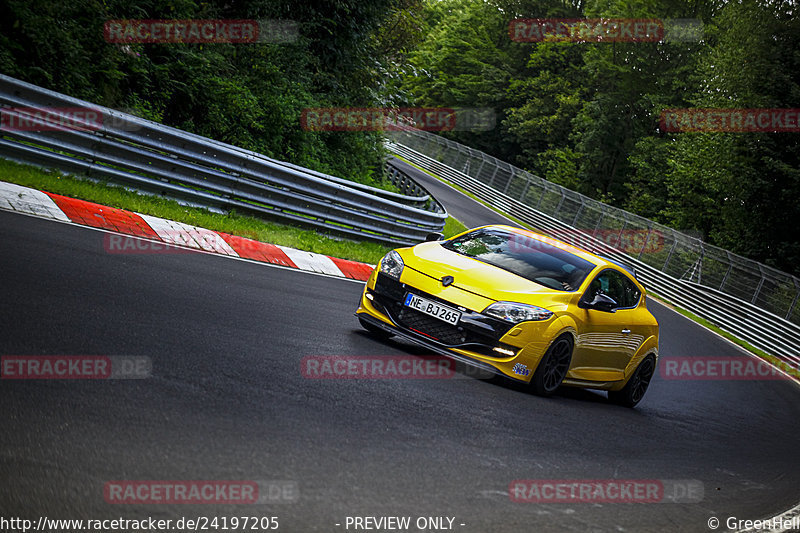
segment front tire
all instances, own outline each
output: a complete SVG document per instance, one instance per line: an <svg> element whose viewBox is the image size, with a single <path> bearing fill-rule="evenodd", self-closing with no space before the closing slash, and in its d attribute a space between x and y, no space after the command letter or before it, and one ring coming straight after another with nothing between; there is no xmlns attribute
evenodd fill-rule
<svg viewBox="0 0 800 533"><path fill-rule="evenodd" d="M531 389L536 395L543 396L550 396L558 389L566 375L570 366L573 349L573 341L571 335L563 335L552 343L539 363L530 383Z"/></svg>
<svg viewBox="0 0 800 533"><path fill-rule="evenodd" d="M609 391L608 396L610 401L616 404L632 408L636 406L642 399L654 374L655 368L655 359L653 355L649 353L642 361L632 375L625 387L618 391Z"/></svg>

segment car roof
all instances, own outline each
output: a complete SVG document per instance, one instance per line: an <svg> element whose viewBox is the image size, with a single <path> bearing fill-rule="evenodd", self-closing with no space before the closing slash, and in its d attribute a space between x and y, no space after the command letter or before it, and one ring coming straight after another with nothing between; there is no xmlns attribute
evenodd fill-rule
<svg viewBox="0 0 800 533"><path fill-rule="evenodd" d="M555 238L530 230L513 226L501 225L486 225L473 229L489 229L494 228L501 229L538 240L554 246L568 252L594 264L601 267L608 266L614 266L622 269L629 273L635 278L635 271L630 267L619 262L582 248L577 247Z"/></svg>
<svg viewBox="0 0 800 533"><path fill-rule="evenodd" d="M627 272L631 274L633 277L638 279L636 275L635 268L601 254L595 254L599 257L623 269Z"/></svg>

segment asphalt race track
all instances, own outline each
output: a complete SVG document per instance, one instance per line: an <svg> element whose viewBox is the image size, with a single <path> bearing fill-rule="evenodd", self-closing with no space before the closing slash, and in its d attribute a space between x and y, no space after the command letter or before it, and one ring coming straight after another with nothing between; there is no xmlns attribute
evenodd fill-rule
<svg viewBox="0 0 800 533"><path fill-rule="evenodd" d="M537 398L513 386L459 375L457 379L306 379L301 373L301 359L314 355L425 355L411 344L375 340L361 331L353 314L362 284L201 253L120 255L103 251L104 232L0 211L2 294L0 298L0 355L101 355L150 357L152 377L139 380L0 380L0 516L30 518L179 518L183 516L278 516L281 531L356 531L345 526L347 516L454 517L453 530L466 532L517 531L707 531L708 517L754 519L782 512L800 501L800 471L797 454L800 437L800 387L789 381L708 381L664 380L658 373L641 405L633 410L610 405L602 393L568 389L550 399ZM124 505L107 503L102 492L110 480L289 480L300 490L294 503L242 505ZM701 482L705 491L699 503L520 503L509 501L509 484L516 479L607 480L692 480ZM661 356L747 356L737 348L661 305L650 304L661 325ZM432 193L468 225L497 221L461 194L427 181Z"/></svg>

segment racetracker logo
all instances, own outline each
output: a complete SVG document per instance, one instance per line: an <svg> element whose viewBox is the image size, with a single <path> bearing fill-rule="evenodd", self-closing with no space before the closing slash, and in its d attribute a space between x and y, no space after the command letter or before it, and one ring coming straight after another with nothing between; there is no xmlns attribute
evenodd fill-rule
<svg viewBox="0 0 800 533"><path fill-rule="evenodd" d="M106 21L104 25L104 37L106 42L118 44L192 43L254 43L258 42L285 43L296 41L299 36L297 23L289 20L210 20L119 19Z"/></svg>
<svg viewBox="0 0 800 533"><path fill-rule="evenodd" d="M135 255L160 254L178 254L191 253L200 250L225 253L230 248L226 240L218 233L200 228L192 228L187 226L187 230L162 231L158 233L163 242L125 235L110 233L105 234L103 238L104 250L110 254ZM256 250L263 246L260 242L250 239L242 239L237 247L242 251L252 248Z"/></svg>
<svg viewBox="0 0 800 533"><path fill-rule="evenodd" d="M509 486L509 496L511 501L519 503L697 503L703 500L704 492L704 484L697 480L643 480L599 479L591 480L550 479L546 480L513 480Z"/></svg>
<svg viewBox="0 0 800 533"><path fill-rule="evenodd" d="M657 253L664 248L664 237L661 231L654 229L650 230L626 229L602 229L592 230L564 229L551 231L547 237L537 239L516 234L509 242L509 246L512 251L519 253L532 253L543 247L542 243L553 245L559 245L556 240L579 248L588 249L598 253L620 251L631 254L640 254Z"/></svg>
<svg viewBox="0 0 800 533"><path fill-rule="evenodd" d="M703 24L699 19L637 19L615 18L578 19L560 18L537 18L533 19L515 19L510 21L508 31L510 39L517 42L535 42L552 41L575 42L692 42L701 40L703 35Z"/></svg>
<svg viewBox="0 0 800 533"><path fill-rule="evenodd" d="M479 379L487 379L495 375L489 371L473 367L465 367L462 371L458 371L456 362L450 358L434 355L420 356L306 356L301 361L301 375L308 379L450 379L461 377Z"/></svg>
<svg viewBox="0 0 800 533"><path fill-rule="evenodd" d="M66 131L70 130L85 131L95 131L103 129L104 115L100 110L86 107L11 107L0 109L0 130L5 131Z"/></svg>
<svg viewBox="0 0 800 533"><path fill-rule="evenodd" d="M152 363L150 357L140 356L65 356L0 356L0 378L8 380L27 379L142 379L150 377L152 370Z"/></svg>
<svg viewBox="0 0 800 533"><path fill-rule="evenodd" d="M387 108L307 108L301 112L301 127L308 131L334 131L345 132L368 131L400 131L412 128L425 131L488 131L494 129L496 122L496 114L492 108L449 108L427 107Z"/></svg>
<svg viewBox="0 0 800 533"><path fill-rule="evenodd" d="M299 498L298 482L273 480L269 481L226 481L215 480L209 481L195 480L189 481L177 480L140 480L110 481L104 484L104 500L110 504L252 504L295 503Z"/></svg>
<svg viewBox="0 0 800 533"><path fill-rule="evenodd" d="M715 108L691 108L687 109L666 109L661 112L660 121L660 130L667 132L744 132L795 133L800 132L800 109L737 109Z"/></svg>
<svg viewBox="0 0 800 533"><path fill-rule="evenodd" d="M658 19L554 19L515 19L509 22L509 36L513 41L522 42L539 42L548 40L582 42L658 42L664 40L664 23Z"/></svg>
<svg viewBox="0 0 800 533"><path fill-rule="evenodd" d="M109 130L137 131L143 127L135 118L131 119L122 111L110 110L106 112L89 107L10 107L0 109L0 131L87 131Z"/></svg>
<svg viewBox="0 0 800 533"><path fill-rule="evenodd" d="M659 372L664 379L671 380L749 380L785 380L792 379L791 376L800 376L800 370L797 366L781 361L777 361L771 364L765 361L751 357L687 357L662 357L659 362Z"/></svg>

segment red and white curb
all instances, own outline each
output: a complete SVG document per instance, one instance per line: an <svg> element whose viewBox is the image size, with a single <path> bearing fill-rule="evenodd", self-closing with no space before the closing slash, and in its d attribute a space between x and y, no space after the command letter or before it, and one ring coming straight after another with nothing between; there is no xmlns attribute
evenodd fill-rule
<svg viewBox="0 0 800 533"><path fill-rule="evenodd" d="M89 226L123 234L218 254L264 262L301 270L363 281L367 280L374 266L367 264L271 244L130 211L106 206L0 181L0 209Z"/></svg>

